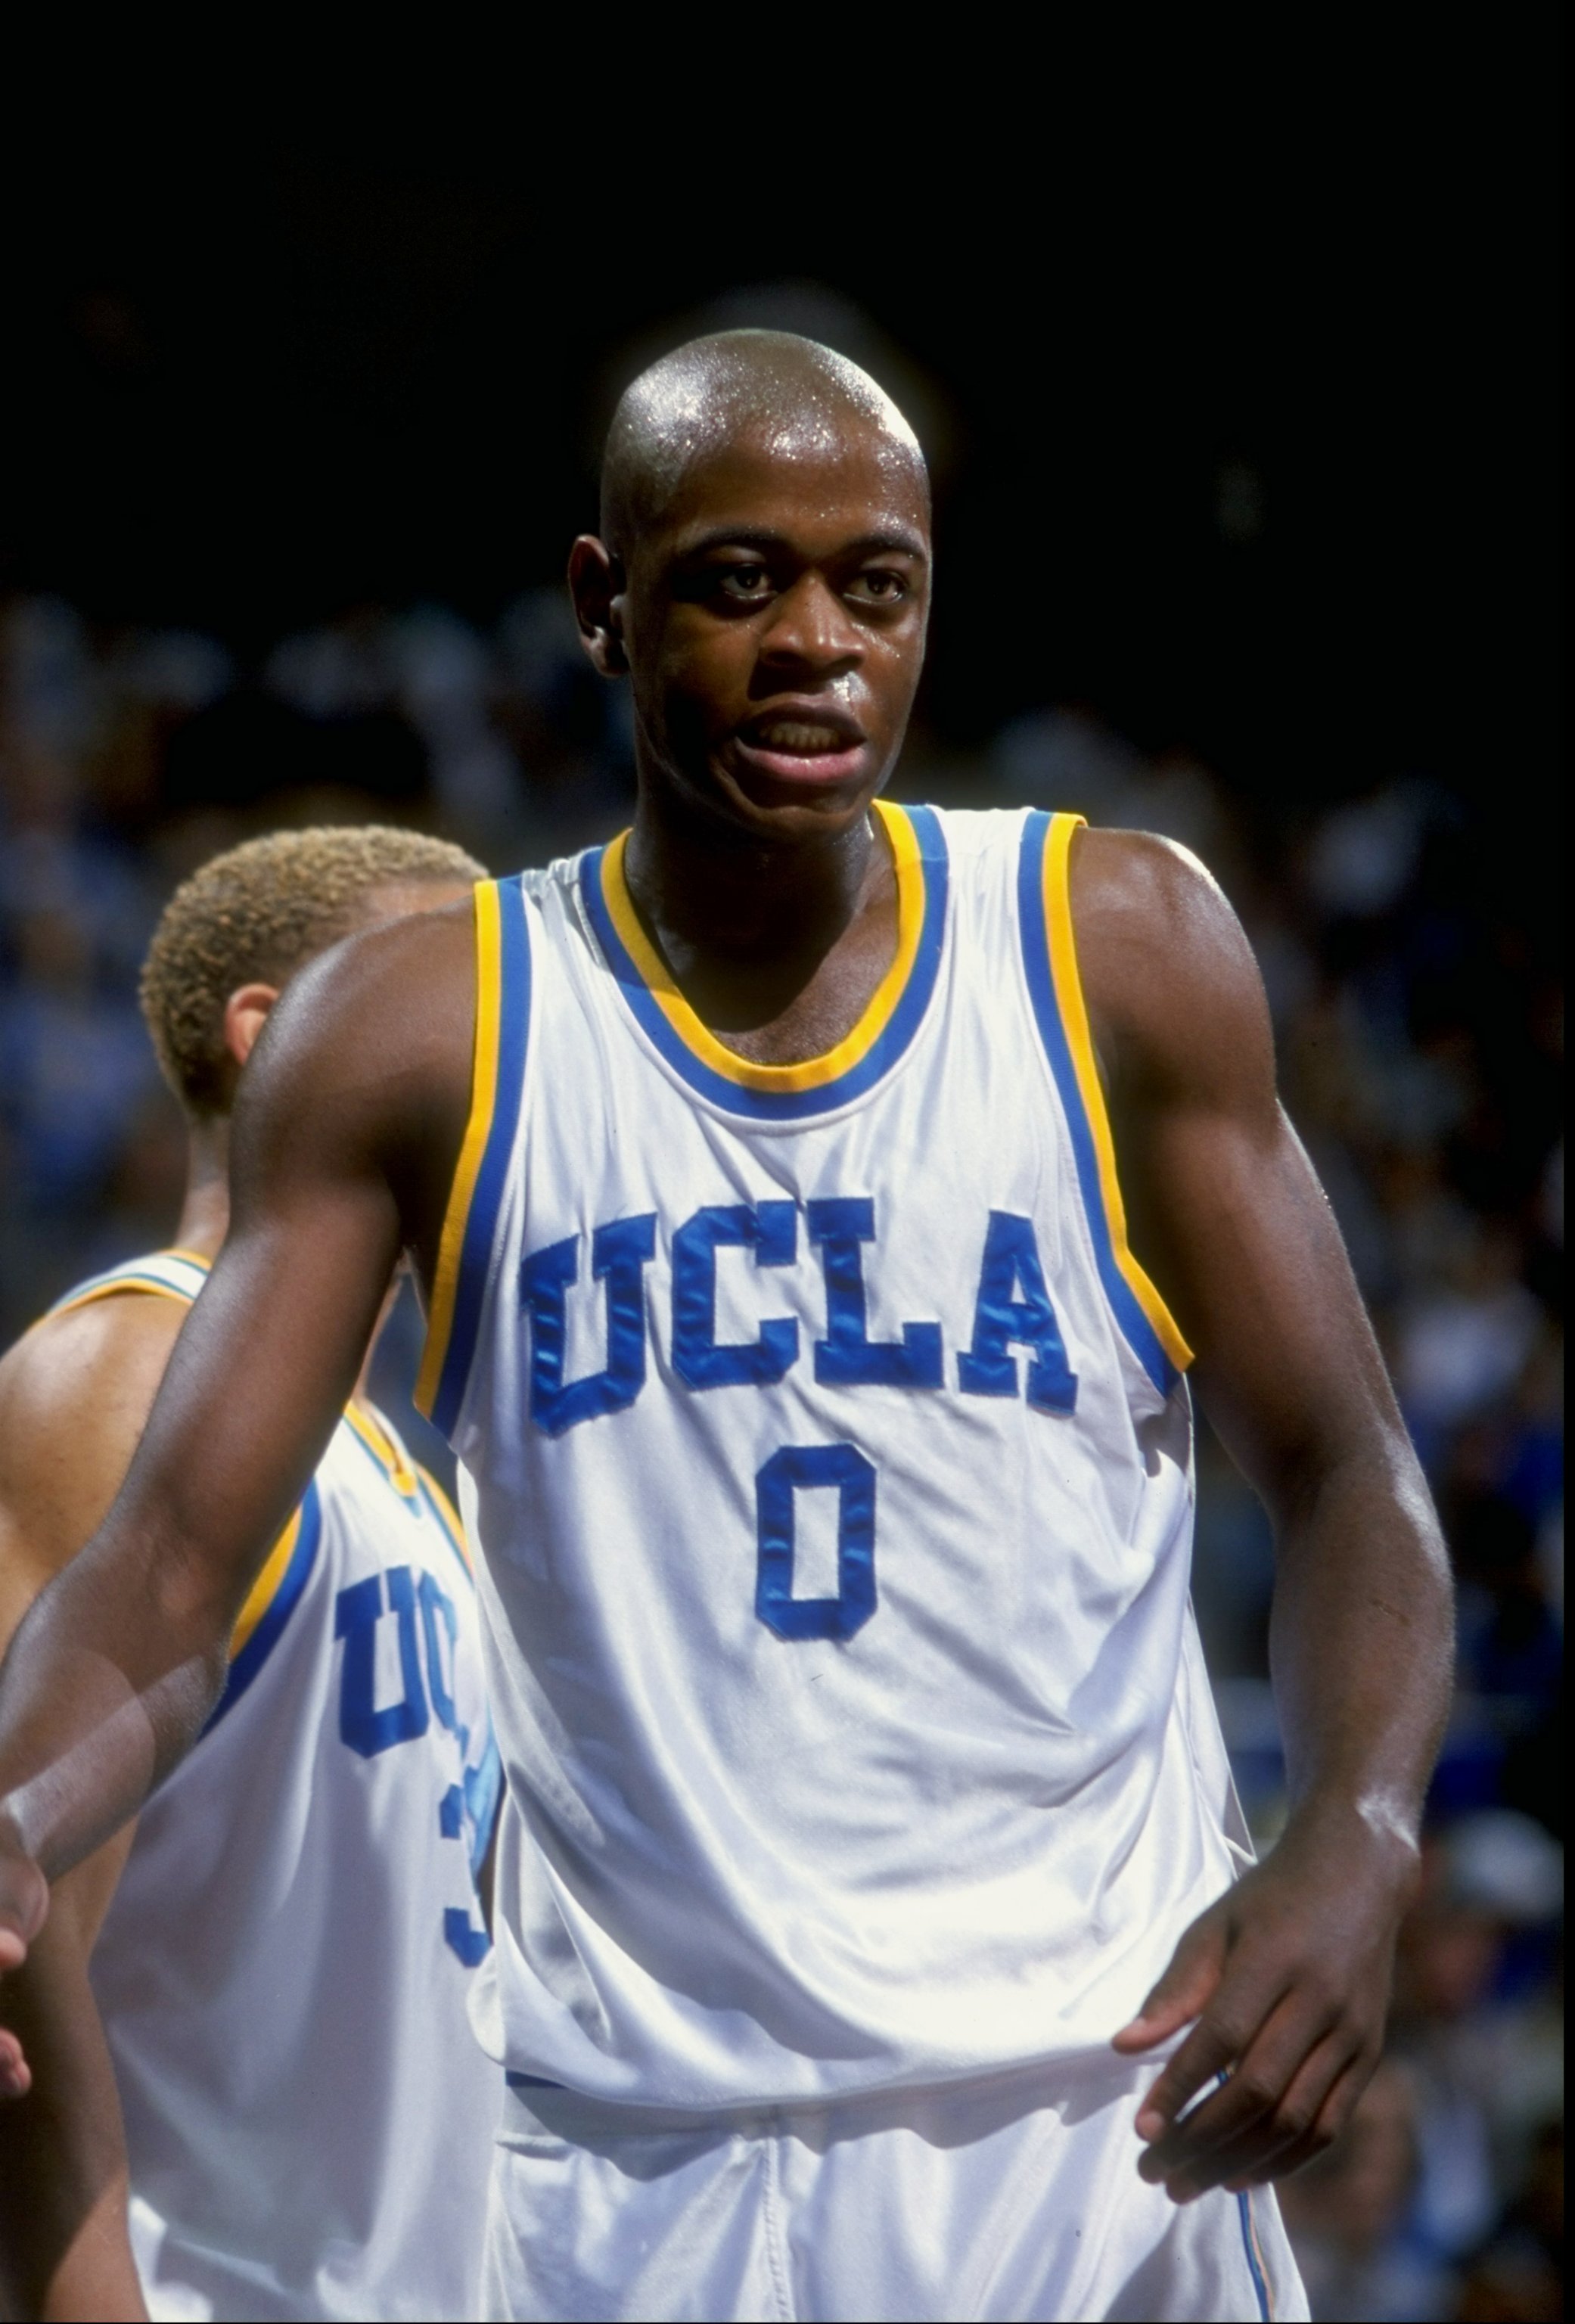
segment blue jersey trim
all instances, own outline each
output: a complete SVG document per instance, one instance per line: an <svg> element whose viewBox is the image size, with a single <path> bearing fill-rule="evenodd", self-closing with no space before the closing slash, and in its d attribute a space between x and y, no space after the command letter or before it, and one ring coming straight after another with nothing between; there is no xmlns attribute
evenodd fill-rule
<svg viewBox="0 0 1575 2324"><path fill-rule="evenodd" d="M201 1732L207 1736L248 1690L276 1646L305 1590L317 1560L321 1542L321 1510L318 1487L314 1478L300 1503L300 1521L295 1547L275 1594L243 1648L231 1663L224 1692Z"/></svg>
<svg viewBox="0 0 1575 2324"><path fill-rule="evenodd" d="M1051 964L1044 887L1044 857L1052 818L1046 812L1034 809L1026 819L1019 854L1018 902L1022 952L1031 1005L1071 1133L1078 1179L1101 1282L1118 1324L1157 1392L1167 1397L1180 1378L1116 1258L1092 1132L1055 994Z"/></svg>
<svg viewBox="0 0 1575 2324"><path fill-rule="evenodd" d="M604 900L602 869L605 848L589 851L581 862L580 893L595 936L630 1010L658 1052L695 1093L726 1112L760 1120L795 1121L815 1118L844 1105L870 1091L904 1056L924 1019L937 980L945 928L949 867L944 838L937 815L926 807L904 807L916 838L924 878L923 918L911 973L881 1032L857 1064L831 1081L798 1091L757 1090L715 1071L692 1050L675 1029L617 932Z"/></svg>
<svg viewBox="0 0 1575 2324"><path fill-rule="evenodd" d="M479 1327L498 1216L521 1107L530 1015L531 968L526 904L520 875L499 882L498 1040L492 1120L465 1221L451 1326L430 1417L444 1435L450 1435L457 1421Z"/></svg>
<svg viewBox="0 0 1575 2324"><path fill-rule="evenodd" d="M470 1862L473 1877L479 1877L491 1840L502 1791L502 1757L488 1719L486 1747L477 1766L464 1771L463 1786L465 1806L471 1819L473 1836Z"/></svg>
<svg viewBox="0 0 1575 2324"><path fill-rule="evenodd" d="M1259 2257L1248 2193L1244 2190L1237 2197L1239 2222L1248 2269L1257 2305L1260 2324L1273 2324L1273 2310L1266 2275Z"/></svg>

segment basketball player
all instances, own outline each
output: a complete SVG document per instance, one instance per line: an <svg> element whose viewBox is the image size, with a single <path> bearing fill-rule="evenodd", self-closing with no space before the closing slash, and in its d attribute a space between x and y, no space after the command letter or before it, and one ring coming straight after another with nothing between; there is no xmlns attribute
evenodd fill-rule
<svg viewBox="0 0 1575 2324"><path fill-rule="evenodd" d="M41 1923L47 1882L133 1811L209 1715L230 1625L353 1380L390 1267L410 1248L428 1303L425 1396L457 1450L480 1561L489 1683L506 1775L493 1959L475 2013L511 2084L488 2211L487 2312L556 2317L1246 2317L1306 2312L1267 2184L1339 2131L1379 2051L1395 1926L1415 1880L1417 1817L1449 1692L1449 1585L1434 1521L1324 1200L1276 1102L1268 1021L1249 951L1219 890L1184 852L1041 813L947 814L882 805L920 672L931 577L927 480L912 432L873 382L827 350L778 334L727 334L679 349L627 392L608 445L601 535L575 544L570 578L592 660L633 692L640 793L632 832L576 862L477 890L474 908L370 932L299 980L269 1024L238 1120L235 1226L178 1347L126 1488L90 1545L33 1608L0 1679L1 1882L14 1956ZM1273 1856L1250 1866L1188 1609L1191 1351L1212 1414L1276 1516L1281 1561L1273 1641L1292 1812ZM1034 650L1041 540L972 581L998 601L1002 654Z"/></svg>
<svg viewBox="0 0 1575 2324"><path fill-rule="evenodd" d="M467 2317L475 2311L484 2188L502 2082L468 2033L465 1995L486 1942L472 1876L491 1827L498 1767L484 1705L472 1581L457 1522L358 1388L235 1624L226 1683L192 1753L128 1828L59 1884L49 1924L0 2007L36 2054L34 2094L0 2111L0 2310L56 2317ZM364 828L279 834L221 854L180 888L162 916L145 964L142 1000L160 1059L189 1123L189 1189L173 1248L116 1268L78 1288L0 1362L0 1616L6 1636L42 1582L100 1518L124 1477L181 1323L226 1237L229 1113L241 1068L281 987L301 964L351 930L466 897L479 868L457 848L407 831Z"/></svg>

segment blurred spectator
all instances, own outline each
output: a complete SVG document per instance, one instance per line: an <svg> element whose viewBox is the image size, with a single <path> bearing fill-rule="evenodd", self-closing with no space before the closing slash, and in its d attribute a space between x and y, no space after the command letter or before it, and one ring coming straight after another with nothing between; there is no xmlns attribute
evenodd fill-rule
<svg viewBox="0 0 1575 2324"><path fill-rule="evenodd" d="M1340 2145L1285 2190L1317 2317L1539 2317L1561 2313L1561 1678L1563 1624L1561 988L1545 931L1526 923L1514 852L1431 783L1406 775L1312 815L1276 809L1266 786L1251 811L1189 752L1143 752L1087 705L1061 704L1013 719L983 751L957 750L916 726L898 787L958 806L1070 806L1097 823L1156 830L1202 855L1239 909L1264 972L1288 1108L1324 1179L1442 1512L1460 1587L1457 1707L1433 1789L1424 1886L1401 1946L1393 2052ZM444 605L351 605L243 664L216 641L189 630L96 629L57 597L0 603L0 1327L8 1340L75 1277L161 1239L178 1208L182 1145L134 1008L135 970L154 917L174 881L207 855L259 827L369 816L439 825L502 869L576 849L626 821L633 790L628 696L591 676L561 590L526 593L486 627ZM1206 1427L1200 1430L1195 1603L1243 1803L1260 1847L1271 1846L1284 1816L1284 1766L1266 1657L1275 1551L1261 1510ZM408 1293L380 1356L379 1394L398 1404L413 1371L422 1327ZM432 1459L447 1455L408 1406L401 1420Z"/></svg>
<svg viewBox="0 0 1575 2324"><path fill-rule="evenodd" d="M1417 2179L1421 2107L1413 2083L1403 2068L1386 2061L1369 2084L1343 2137L1328 2153L1281 2188L1281 2202L1315 2319L1336 2324L1357 2319L1377 2324L1450 2313L1452 2306L1451 2279L1406 2231Z"/></svg>
<svg viewBox="0 0 1575 2324"><path fill-rule="evenodd" d="M1536 1821L1510 1810L1490 1809L1462 1817L1429 1843L1423 1891L1403 1932L1396 1977L1391 2048L1406 2064L1417 2094L1419 2172L1412 2223L1417 2244L1446 2266L1459 2262L1488 2237L1523 2187L1539 2132L1561 2105L1562 2016L1545 1978L1562 1895L1562 1852Z"/></svg>
<svg viewBox="0 0 1575 2324"><path fill-rule="evenodd" d="M1552 2324L1565 2314L1563 2284L1564 2138L1561 2114L1542 2126L1521 2193L1497 2230L1467 2264L1454 2313L1466 2324Z"/></svg>

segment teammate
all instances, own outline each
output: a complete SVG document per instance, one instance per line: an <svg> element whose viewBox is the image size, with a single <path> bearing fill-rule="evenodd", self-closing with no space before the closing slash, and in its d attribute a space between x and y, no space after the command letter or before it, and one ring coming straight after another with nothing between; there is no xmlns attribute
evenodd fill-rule
<svg viewBox="0 0 1575 2324"><path fill-rule="evenodd" d="M465 2021L465 1993L487 1942L472 1875L492 1825L498 1775L481 1677L473 1582L457 1521L358 1388L234 1626L226 1684L192 1752L126 1830L60 1883L49 1924L0 2008L36 2055L34 2095L0 2112L0 2310L53 2317L469 2317L477 2299L483 2198L502 2084ZM407 831L366 828L280 834L221 854L180 888L160 921L143 975L143 1013L189 1128L189 1189L173 1248L115 1268L72 1293L0 1363L0 1625L7 1637L29 1600L97 1522L121 1483L179 1330L226 1233L228 1120L238 1074L281 986L303 962L349 931L466 896L480 869L457 848Z"/></svg>
<svg viewBox="0 0 1575 2324"><path fill-rule="evenodd" d="M0 1677L0 1904L16 1955L41 1923L47 1882L126 1814L189 1746L223 1682L226 1631L349 1387L391 1264L411 1250L429 1310L425 1393L460 1456L505 1779L494 1952L475 2012L511 2083L488 2211L487 2312L567 2317L1242 2317L1306 2312L1266 2183L1339 2131L1379 2050L1395 1928L1415 1878L1417 1817L1449 1692L1449 1584L1434 1521L1324 1200L1276 1101L1267 1018L1249 952L1218 889L1183 851L1043 814L947 814L882 805L920 673L931 576L928 484L912 432L865 374L806 341L746 332L692 343L633 384L612 429L600 535L575 544L570 581L593 661L632 687L640 793L632 833L576 862L477 890L474 908L369 933L301 979L271 1020L239 1113L235 1229L178 1347L126 1488L88 1547L38 1601ZM1292 1811L1274 1855L1249 1866L1189 1614L1190 1348L1214 1418L1276 1517L1280 1567L1272 1639ZM1034 650L1041 540L970 580L998 603L1002 655Z"/></svg>

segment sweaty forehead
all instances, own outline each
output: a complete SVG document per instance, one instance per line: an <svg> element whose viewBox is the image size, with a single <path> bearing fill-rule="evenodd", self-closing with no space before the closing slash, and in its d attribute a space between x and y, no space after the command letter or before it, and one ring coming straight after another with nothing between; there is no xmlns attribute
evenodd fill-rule
<svg viewBox="0 0 1575 2324"><path fill-rule="evenodd" d="M713 502L821 496L834 489L890 504L922 527L928 517L927 475L916 438L895 403L867 374L832 351L785 334L748 332L694 342L651 368L627 391L613 419L603 470L603 524L611 545L626 549L649 527L692 521L701 508Z"/></svg>
<svg viewBox="0 0 1575 2324"><path fill-rule="evenodd" d="M787 438L765 429L750 428L695 456L662 507L647 520L639 546L641 554L682 554L697 542L730 533L744 540L769 535L799 540L806 549L831 548L854 539L908 541L919 554L927 550L930 515L923 475L884 435L864 430Z"/></svg>

